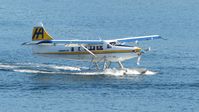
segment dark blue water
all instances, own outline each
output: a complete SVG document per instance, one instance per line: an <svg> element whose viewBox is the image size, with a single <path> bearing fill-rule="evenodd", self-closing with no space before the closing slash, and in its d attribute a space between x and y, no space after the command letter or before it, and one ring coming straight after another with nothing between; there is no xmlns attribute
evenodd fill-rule
<svg viewBox="0 0 199 112"><path fill-rule="evenodd" d="M199 68L199 55L198 51L199 45L199 6L198 8L199 1L193 0L138 0L71 0L20 0L16 1L10 0L0 0L0 7L0 111L5 112L25 112L29 111L36 112L50 111L55 112L78 111L86 112L91 111L122 112L120 111L139 112L195 112L199 111L199 76L198 72ZM59 74L59 72L64 72L67 66L87 67L90 63L77 62L55 59L43 58L32 55L30 47L21 46L21 43L31 40L32 27L41 21L50 33L55 39L106 39L145 35L158 34L169 40L157 40L138 43L145 47L152 46L152 51L145 54L139 67L159 72L157 74L149 76L142 75L134 76L125 76L121 77L101 75L88 76L80 75ZM137 67L134 59L125 62L126 67Z"/></svg>

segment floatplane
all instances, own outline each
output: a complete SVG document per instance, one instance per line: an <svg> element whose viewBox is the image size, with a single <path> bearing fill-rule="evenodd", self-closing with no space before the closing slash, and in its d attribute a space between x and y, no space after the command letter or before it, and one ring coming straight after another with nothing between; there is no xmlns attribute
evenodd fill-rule
<svg viewBox="0 0 199 112"><path fill-rule="evenodd" d="M121 69L124 69L122 62L133 58L137 58L137 65L139 65L141 57L142 54L150 50L150 48L146 49L143 49L137 46L130 46L126 44L131 43L138 43L138 41L161 39L162 37L158 35L141 36L116 39L106 40L59 40L53 39L45 29L43 25L39 25L34 27L32 33L32 41L23 43L22 45L31 45L32 47L32 51L34 54L55 58L62 58L68 60L87 61L91 63L91 64L90 68L94 68L97 70L104 70L111 67L111 63L118 63L118 67ZM98 65L101 64L101 67Z"/></svg>

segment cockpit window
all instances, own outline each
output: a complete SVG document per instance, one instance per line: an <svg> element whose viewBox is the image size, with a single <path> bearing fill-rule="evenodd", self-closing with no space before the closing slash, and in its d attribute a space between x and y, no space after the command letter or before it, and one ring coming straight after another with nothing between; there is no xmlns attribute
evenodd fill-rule
<svg viewBox="0 0 199 112"><path fill-rule="evenodd" d="M116 44L118 45L114 45L116 46L129 47L133 47L135 46L128 45Z"/></svg>
<svg viewBox="0 0 199 112"><path fill-rule="evenodd" d="M116 45L116 42L111 42L108 44L112 45Z"/></svg>

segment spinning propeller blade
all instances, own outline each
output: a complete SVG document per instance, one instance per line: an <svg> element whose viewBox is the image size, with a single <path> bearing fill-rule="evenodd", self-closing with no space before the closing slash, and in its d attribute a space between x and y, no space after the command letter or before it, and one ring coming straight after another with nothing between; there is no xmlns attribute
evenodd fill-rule
<svg viewBox="0 0 199 112"><path fill-rule="evenodd" d="M148 48L143 50L142 50L136 54L138 55L136 64L139 65L140 65L141 57L142 54L146 52L151 51L151 47Z"/></svg>
<svg viewBox="0 0 199 112"><path fill-rule="evenodd" d="M137 65L140 65L141 55L138 55L137 61Z"/></svg>
<svg viewBox="0 0 199 112"><path fill-rule="evenodd" d="M151 47L148 47L148 48L143 51L151 51Z"/></svg>

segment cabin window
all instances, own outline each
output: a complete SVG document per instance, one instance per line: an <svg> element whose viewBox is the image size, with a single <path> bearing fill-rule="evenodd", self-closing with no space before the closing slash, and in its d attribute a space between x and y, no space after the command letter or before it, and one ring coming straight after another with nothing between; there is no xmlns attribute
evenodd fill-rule
<svg viewBox="0 0 199 112"><path fill-rule="evenodd" d="M97 50L103 50L103 46L97 46Z"/></svg>
<svg viewBox="0 0 199 112"><path fill-rule="evenodd" d="M96 50L100 50L98 45L97 47L96 45Z"/></svg>
<svg viewBox="0 0 199 112"><path fill-rule="evenodd" d="M82 48L78 47L78 51L81 51L81 49Z"/></svg>
<svg viewBox="0 0 199 112"><path fill-rule="evenodd" d="M92 46L88 46L90 47L87 49L92 50Z"/></svg>
<svg viewBox="0 0 199 112"><path fill-rule="evenodd" d="M90 45L89 50L95 50L95 46L91 46Z"/></svg>
<svg viewBox="0 0 199 112"><path fill-rule="evenodd" d="M111 48L113 47L109 44L107 44L107 48Z"/></svg>
<svg viewBox="0 0 199 112"><path fill-rule="evenodd" d="M71 51L73 52L74 51L74 47L71 47Z"/></svg>

